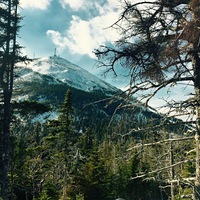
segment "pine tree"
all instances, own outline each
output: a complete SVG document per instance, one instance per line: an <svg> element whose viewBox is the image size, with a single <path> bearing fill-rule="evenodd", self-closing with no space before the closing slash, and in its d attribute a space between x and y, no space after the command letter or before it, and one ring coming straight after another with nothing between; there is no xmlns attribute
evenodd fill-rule
<svg viewBox="0 0 200 200"><path fill-rule="evenodd" d="M0 140L1 144L1 195L3 200L8 200L8 179L9 161L10 139L10 134L11 112L11 101L13 90L14 70L14 66L17 61L25 59L19 55L21 47L18 45L16 40L19 29L20 16L18 14L18 10L19 0L6 0L0 2L0 27L1 31L0 50L0 79L1 99L2 103L1 120L1 128L2 128Z"/></svg>
<svg viewBox="0 0 200 200"><path fill-rule="evenodd" d="M99 200L104 199L106 200L113 199L113 197L110 190L110 187L112 183L110 178L110 174L106 166L105 162L105 158L103 158L98 154L100 153L94 150L96 149L93 149L93 150L87 158L84 163L79 170L78 177L77 177L80 190L83 194L85 200Z"/></svg>
<svg viewBox="0 0 200 200"><path fill-rule="evenodd" d="M76 157L77 151L76 142L78 137L73 124L74 116L73 118L74 113L72 105L72 93L68 90L65 96L64 101L61 106L59 110L59 114L58 119L48 122L47 131L47 135L43 139L43 144L45 149L46 155L49 159L49 173L53 175L54 179L53 183L59 185L58 188L62 188L62 199L67 199L67 196L73 196L72 188L73 178L73 173L75 173L76 167ZM55 183L59 181L61 183Z"/></svg>
<svg viewBox="0 0 200 200"><path fill-rule="evenodd" d="M57 127L58 132L59 130L58 136L59 134L60 144L64 150L65 151L67 152L68 151L68 147L73 143L74 136L73 123L73 116L72 99L72 95L70 90L68 90L65 96L63 104L61 105L59 118L58 119L59 127Z"/></svg>

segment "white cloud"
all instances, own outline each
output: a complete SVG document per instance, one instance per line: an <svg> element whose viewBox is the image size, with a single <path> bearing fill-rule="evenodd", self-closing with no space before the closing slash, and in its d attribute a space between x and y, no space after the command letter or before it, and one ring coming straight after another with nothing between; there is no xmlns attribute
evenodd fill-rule
<svg viewBox="0 0 200 200"><path fill-rule="evenodd" d="M119 1L115 0L107 0L104 5L105 6L99 6L97 2L96 7L101 15L104 15L110 12L114 12L113 11L117 12L118 9L118 11L119 12L118 8L119 10L120 6L118 5L120 5Z"/></svg>
<svg viewBox="0 0 200 200"><path fill-rule="evenodd" d="M62 52L66 47L67 43L68 43L68 39L62 36L61 33L60 33L57 31L52 30L48 30L47 32L47 36L49 36L54 44L58 47L58 51Z"/></svg>
<svg viewBox="0 0 200 200"><path fill-rule="evenodd" d="M87 6L88 1L86 0L60 0L60 2L63 8L67 7L65 6L70 6L70 8L74 10L78 10L86 6Z"/></svg>
<svg viewBox="0 0 200 200"><path fill-rule="evenodd" d="M64 9L65 8L68 6L75 11L82 10L88 11L90 9L96 9L97 13L105 13L105 11L111 11L110 7L111 9L116 8L116 7L118 0L60 0L60 3ZM105 6L102 6L103 5Z"/></svg>
<svg viewBox="0 0 200 200"><path fill-rule="evenodd" d="M84 20L77 16L73 16L69 26L65 33L61 33L57 31L53 30L47 31L47 35L57 47L61 51L67 48L73 53L86 54L90 56L90 57L94 57L94 54L92 52L94 49L99 47L99 45L103 45L107 42L115 41L118 37L118 34L115 29L107 28L111 25L117 20L119 16L119 12L116 7L116 4L113 3L114 0L108 0L107 3L102 6L96 2L95 8L99 7L99 16L94 17L88 20ZM78 8L78 6L75 2L77 1L66 0L62 0L74 7ZM83 2L83 0L79 2Z"/></svg>
<svg viewBox="0 0 200 200"><path fill-rule="evenodd" d="M70 27L69 28L64 35L63 35L57 31L52 30L48 30L47 32L47 36L51 38L54 44L61 50L68 48L72 53L87 54L91 57L94 57L94 54L92 52L94 49L99 47L99 45L103 45L107 42L115 41L113 40L117 39L118 35L115 30L109 29L104 29L107 27L111 24L111 21L116 19L116 15L115 13L111 13L106 15L96 17L88 21L83 20L81 19L77 16L73 16Z"/></svg>
<svg viewBox="0 0 200 200"><path fill-rule="evenodd" d="M38 1L32 0L21 0L20 2L20 6L23 8L39 9L43 10L47 9L51 2L51 0L36 0Z"/></svg>

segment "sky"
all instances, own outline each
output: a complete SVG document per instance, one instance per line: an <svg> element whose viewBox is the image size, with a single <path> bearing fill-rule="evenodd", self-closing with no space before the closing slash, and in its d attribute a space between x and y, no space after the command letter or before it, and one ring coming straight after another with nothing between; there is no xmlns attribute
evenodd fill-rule
<svg viewBox="0 0 200 200"><path fill-rule="evenodd" d="M109 28L118 18L121 11L120 0L20 0L20 14L24 17L21 23L22 27L20 31L18 40L20 45L24 46L24 53L31 58L44 57L55 55L55 47L56 49L56 54L85 69L103 79L113 85L123 90L127 86L129 79L119 74L117 78L114 78L113 74L109 74L105 79L102 74L105 69L97 69L95 66L97 59L92 51L102 45L106 45L111 44L119 38L119 34L113 29ZM168 98L169 94L167 91L159 93L151 102L153 107L160 105L163 97ZM179 99L188 98L181 95L189 92L178 89L171 92L173 98Z"/></svg>
<svg viewBox="0 0 200 200"><path fill-rule="evenodd" d="M109 44L115 41L119 36L116 30L107 27L111 26L118 19L120 11L120 2L117 0L36 0L38 1L30 0L20 0L20 14L24 17L21 23L22 27L19 34L20 38L18 40L20 44L24 47L24 54L28 55L30 58L45 57L54 55L56 47L56 54L84 68L115 86L122 89L127 86L128 80L122 76L119 75L117 79L111 74L105 78L102 74L105 69L98 69L94 66L97 59L94 54L93 51L101 45Z"/></svg>

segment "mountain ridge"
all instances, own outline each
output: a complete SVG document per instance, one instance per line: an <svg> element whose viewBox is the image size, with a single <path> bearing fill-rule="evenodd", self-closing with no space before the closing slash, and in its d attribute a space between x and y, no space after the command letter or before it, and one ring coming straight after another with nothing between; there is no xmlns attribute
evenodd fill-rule
<svg viewBox="0 0 200 200"><path fill-rule="evenodd" d="M13 95L13 101L18 102L23 104L24 101L35 101L39 103L50 105L52 110L47 112L41 113L32 117L34 122L45 122L45 120L50 120L55 118L58 114L59 107L64 100L64 96L69 89L72 93L72 103L78 118L84 118L84 121L89 124L86 119L85 115L86 115L92 118L98 118L96 113L102 117L100 118L105 118L109 119L112 112L114 112L115 106L111 105L109 108L105 108L108 101L107 99L121 92L119 89L109 84L92 74L86 70L74 64L69 61L58 56L49 56L51 57L38 58L26 64L19 64L15 69L15 78L14 83L16 92ZM99 102L97 106L97 102Z"/></svg>
<svg viewBox="0 0 200 200"><path fill-rule="evenodd" d="M16 76L15 80L16 92L13 96L13 100L16 102L31 101L35 101L50 106L52 110L30 116L33 120L34 123L41 122L54 119L59 113L59 106L63 103L66 92L70 90L72 94L72 103L75 110L75 114L77 121L80 125L85 127L96 126L96 124L109 124L112 119L116 124L124 118L127 122L125 123L137 125L137 127L145 125L150 118L157 123L161 116L156 113L151 111L147 108L142 106L141 102L139 107L137 99L132 98L130 103L134 108L127 110L126 107L118 109L118 106L124 101L123 97L120 97L121 90L100 79L78 66L58 56L40 58L33 61L24 66L20 65L15 69ZM108 102L112 99L112 103Z"/></svg>
<svg viewBox="0 0 200 200"><path fill-rule="evenodd" d="M32 70L32 73L38 73L42 75L46 75L52 78L55 82L59 83L65 83L72 87L88 92L90 92L96 90L108 91L115 92L120 90L117 88L102 80L96 76L84 69L76 65L65 59L55 55L48 57L38 58L29 63L25 65L18 65L18 67L24 67L26 71L27 69ZM26 73L20 77L26 79L28 74ZM30 78L31 74L29 74L29 79Z"/></svg>

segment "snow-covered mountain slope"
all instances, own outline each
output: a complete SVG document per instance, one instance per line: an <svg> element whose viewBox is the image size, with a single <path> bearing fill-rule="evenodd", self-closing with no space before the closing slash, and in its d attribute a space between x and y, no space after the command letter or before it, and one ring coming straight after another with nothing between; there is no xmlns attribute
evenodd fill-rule
<svg viewBox="0 0 200 200"><path fill-rule="evenodd" d="M70 90L72 94L72 103L77 121L77 124L87 127L96 126L96 124L106 123L109 124L111 119L117 123L122 119L126 119L129 125L133 124L138 127L143 126L148 123L153 121L155 124L159 123L161 116L142 106L138 106L137 101L134 97L130 99L130 103L134 105L132 109L128 110L124 107L117 109L124 99L122 96L117 98L115 95L121 93L122 91L107 83L85 70L58 56L36 59L24 66L21 64L15 68L15 74L13 99L13 105L16 105L16 113L20 112L27 113L24 117L30 116L33 122L41 122L46 120L55 118L58 114L61 103L63 103L66 92ZM48 110L44 110L36 103L41 103L51 109ZM109 100L114 96L112 103L112 105ZM34 107L33 111L30 110ZM30 106L23 106L28 105Z"/></svg>
<svg viewBox="0 0 200 200"><path fill-rule="evenodd" d="M32 81L33 76L34 78L38 78L40 77L36 75L47 75L47 76L52 78L52 83L55 82L65 83L69 86L74 88L88 92L96 91L101 90L99 91L114 92L118 91L118 89L102 80L84 69L70 62L69 61L58 56L50 56L52 57L48 57L37 59L27 64L24 69L20 71L20 78L29 81L27 80Z"/></svg>

